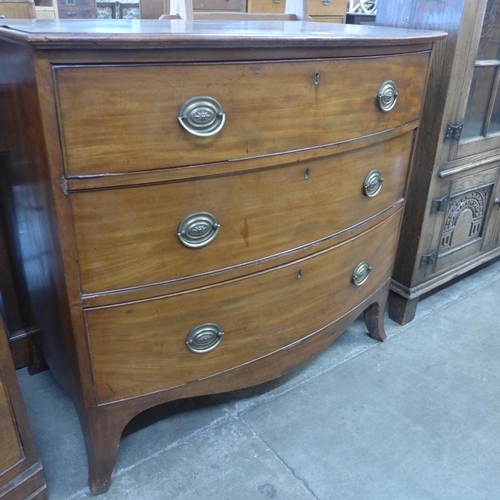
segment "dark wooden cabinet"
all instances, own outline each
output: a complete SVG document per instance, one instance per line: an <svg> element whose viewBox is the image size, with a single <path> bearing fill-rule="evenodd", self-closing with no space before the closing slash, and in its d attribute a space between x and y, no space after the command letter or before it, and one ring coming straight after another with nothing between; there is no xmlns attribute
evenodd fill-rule
<svg viewBox="0 0 500 500"><path fill-rule="evenodd" d="M9 500L16 500L33 499L39 500L46 499L46 488L41 465L38 459L32 438L28 421L10 353L2 318L0 316L0 499Z"/></svg>
<svg viewBox="0 0 500 500"><path fill-rule="evenodd" d="M500 1L494 0L378 0L377 25L446 30L450 35L437 45L418 141L416 146L413 172L395 268L389 310L391 318L401 324L413 320L419 296L500 254L500 187L499 182L500 154Z"/></svg>

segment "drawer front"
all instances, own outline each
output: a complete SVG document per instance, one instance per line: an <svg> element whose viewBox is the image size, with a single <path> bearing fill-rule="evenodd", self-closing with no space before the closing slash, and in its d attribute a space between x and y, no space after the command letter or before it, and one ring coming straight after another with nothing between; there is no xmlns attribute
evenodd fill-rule
<svg viewBox="0 0 500 500"><path fill-rule="evenodd" d="M345 16L347 8L345 0L309 0L309 15L323 15L328 16L337 15L342 17ZM249 12L260 13L285 13L285 0L249 0Z"/></svg>
<svg viewBox="0 0 500 500"><path fill-rule="evenodd" d="M21 446L16 426L16 423L5 387L2 380L2 375L0 371L0 440L2 451L0 454L0 475L25 457Z"/></svg>
<svg viewBox="0 0 500 500"><path fill-rule="evenodd" d="M353 239L308 258L263 273L170 297L85 311L98 402L105 403L170 388L219 373L274 352L332 323L370 295L390 276L397 243L398 230L401 213L398 212L374 228ZM196 353L188 349L186 342L190 333L198 327L207 323L218 325L224 334L219 345L208 352ZM360 287L353 284L353 271L362 261L368 261L372 269L368 278Z"/></svg>
<svg viewBox="0 0 500 500"><path fill-rule="evenodd" d="M245 12L246 4L244 0L193 0L193 7L194 11L202 11L241 12Z"/></svg>
<svg viewBox="0 0 500 500"><path fill-rule="evenodd" d="M329 16L336 15L345 16L347 10L347 6L345 0L309 0L309 15L316 16Z"/></svg>
<svg viewBox="0 0 500 500"><path fill-rule="evenodd" d="M340 24L344 23L344 16L337 15L327 16L323 16L313 15L315 16L311 16L311 20L315 22L327 22Z"/></svg>
<svg viewBox="0 0 500 500"><path fill-rule="evenodd" d="M72 197L82 288L85 293L93 293L184 278L247 263L299 247L329 236L359 223L391 206L403 197L413 136L411 132L390 140L351 152L285 166L239 174L168 184L73 193ZM180 224L188 215L209 212L221 226L214 239L201 248L185 247L178 236ZM366 197L363 186L368 174L377 169L384 180L380 192L374 197Z"/></svg>
<svg viewBox="0 0 500 500"><path fill-rule="evenodd" d="M248 0L248 11L252 13L267 13L284 14L285 10L285 0Z"/></svg>
<svg viewBox="0 0 500 500"><path fill-rule="evenodd" d="M67 174L72 175L99 174L149 170L184 165L199 164L271 154L338 142L386 130L418 119L429 54L425 52L406 55L337 60L249 63L57 67L55 71L63 146ZM399 96L395 106L390 112L382 112L377 103L378 91L388 79L395 82ZM223 123L221 131L207 137L200 137L185 130L181 122L196 133L203 120L208 120L212 133ZM181 112L181 106L193 97L208 96L219 103L195 100ZM179 119L179 114L192 120Z"/></svg>

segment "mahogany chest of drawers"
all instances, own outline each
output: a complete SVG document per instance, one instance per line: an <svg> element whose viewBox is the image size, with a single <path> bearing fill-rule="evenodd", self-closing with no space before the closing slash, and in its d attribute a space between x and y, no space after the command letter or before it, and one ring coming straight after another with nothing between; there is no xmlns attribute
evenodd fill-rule
<svg viewBox="0 0 500 500"><path fill-rule="evenodd" d="M89 459L89 485L94 494L109 488L122 429L133 416L147 408L169 400L236 389L275 378L326 348L363 311L370 336L384 340L383 316L398 238L410 160L434 42L445 34L420 31L339 26L319 23L238 23L186 22L176 21L137 21L13 24L0 30L0 73L8 75L0 97L11 153L2 169L11 224L18 228L14 250L19 254L41 336L42 349L51 370L71 395L81 418Z"/></svg>

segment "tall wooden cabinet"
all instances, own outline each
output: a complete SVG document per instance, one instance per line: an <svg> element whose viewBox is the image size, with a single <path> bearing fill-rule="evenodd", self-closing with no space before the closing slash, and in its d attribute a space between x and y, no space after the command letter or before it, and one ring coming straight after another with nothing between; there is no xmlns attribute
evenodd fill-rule
<svg viewBox="0 0 500 500"><path fill-rule="evenodd" d="M428 89L420 133L415 152L415 162L392 285L392 295L389 308L391 318L401 324L413 320L419 296L493 258L500 254L500 187L499 183L500 159L500 0L379 0L377 18L378 25L445 30L450 34L446 39L438 43Z"/></svg>

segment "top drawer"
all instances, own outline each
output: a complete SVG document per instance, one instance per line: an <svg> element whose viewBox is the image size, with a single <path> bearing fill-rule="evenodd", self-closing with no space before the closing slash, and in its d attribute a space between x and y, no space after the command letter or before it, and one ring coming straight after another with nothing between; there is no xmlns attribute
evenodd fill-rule
<svg viewBox="0 0 500 500"><path fill-rule="evenodd" d="M258 156L329 144L379 132L418 120L425 81L429 52L396 56L310 61L242 63L98 66L59 66L54 68L66 173L70 176L140 171ZM178 119L181 107L187 100L199 96L209 96L220 103L225 121L220 131L208 137L199 137L185 130ZM381 111L377 103L378 90L388 79L395 83L399 97L394 108L388 112ZM196 103L193 113L195 120L209 119L211 111Z"/></svg>

